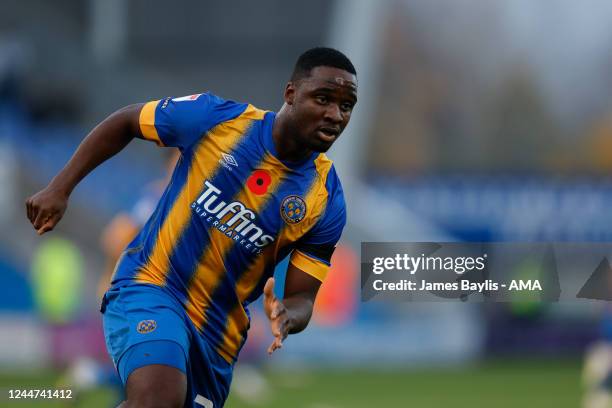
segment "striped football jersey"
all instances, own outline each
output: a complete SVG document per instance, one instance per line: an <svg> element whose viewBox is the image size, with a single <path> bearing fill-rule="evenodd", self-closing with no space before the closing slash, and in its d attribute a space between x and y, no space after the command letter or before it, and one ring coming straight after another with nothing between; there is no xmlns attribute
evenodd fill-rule
<svg viewBox="0 0 612 408"><path fill-rule="evenodd" d="M331 161L323 153L314 153L302 162L283 162L279 158L271 135L276 113L257 109L251 105L224 100L208 93L173 99L169 98L145 103L140 115L141 136L162 146L179 147L181 155L168 185L151 217L120 258L111 283L116 287L134 282L154 284L164 287L183 304L187 316L224 359L231 363L235 360L245 340L250 321L247 306L261 295L267 278L272 276L276 264L288 256L293 265L322 281L328 270L332 254L346 221L345 204L341 186Z"/></svg>

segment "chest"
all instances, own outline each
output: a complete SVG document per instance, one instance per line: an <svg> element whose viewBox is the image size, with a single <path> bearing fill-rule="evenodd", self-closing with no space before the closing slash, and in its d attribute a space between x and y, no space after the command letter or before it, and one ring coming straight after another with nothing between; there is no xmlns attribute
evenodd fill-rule
<svg viewBox="0 0 612 408"><path fill-rule="evenodd" d="M215 158L218 164L214 170L204 175L197 185L202 185L190 204L193 215L201 228L221 233L224 239L236 242L247 251L260 254L266 247L276 244L283 245L297 240L307 233L320 217L325 207L324 196L321 190L323 186L319 177L314 168L298 171L288 168L271 156L267 152L245 147L228 152L219 151Z"/></svg>

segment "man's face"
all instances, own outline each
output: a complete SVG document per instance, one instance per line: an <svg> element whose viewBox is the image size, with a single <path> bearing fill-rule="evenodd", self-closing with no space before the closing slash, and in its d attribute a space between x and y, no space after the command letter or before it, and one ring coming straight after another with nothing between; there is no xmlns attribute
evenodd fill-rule
<svg viewBox="0 0 612 408"><path fill-rule="evenodd" d="M353 108L357 101L357 83L355 75L341 69L324 66L320 66L312 69L309 77L288 84L285 93L285 99L291 108L296 141L303 148L318 152L326 152L348 124Z"/></svg>

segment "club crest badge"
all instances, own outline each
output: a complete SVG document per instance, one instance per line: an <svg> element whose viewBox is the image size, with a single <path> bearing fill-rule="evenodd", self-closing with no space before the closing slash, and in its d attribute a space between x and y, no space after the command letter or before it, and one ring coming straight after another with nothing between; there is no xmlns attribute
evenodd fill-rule
<svg viewBox="0 0 612 408"><path fill-rule="evenodd" d="M296 224L300 222L304 219L306 212L306 205L303 199L296 195L290 195L283 199L280 210L282 217L286 223L291 224Z"/></svg>
<svg viewBox="0 0 612 408"><path fill-rule="evenodd" d="M138 323L137 328L137 332L142 334L146 334L151 332L155 330L157 326L157 324L155 320L143 320Z"/></svg>

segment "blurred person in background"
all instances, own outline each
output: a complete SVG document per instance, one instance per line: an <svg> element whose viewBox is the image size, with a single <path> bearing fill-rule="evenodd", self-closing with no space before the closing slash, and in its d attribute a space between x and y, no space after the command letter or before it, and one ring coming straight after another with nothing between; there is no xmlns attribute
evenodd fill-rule
<svg viewBox="0 0 612 408"><path fill-rule="evenodd" d="M612 307L607 304L603 307L599 329L599 338L586 349L582 377L584 390L583 403L583 408L612 408ZM599 171L609 173L612 168L612 114L607 112L602 119L598 119L592 126L592 130L588 135L590 141L587 145L590 159ZM612 280L609 274L606 274L607 281L605 286L608 290L607 295L599 300L609 300L612 289Z"/></svg>
<svg viewBox="0 0 612 408"><path fill-rule="evenodd" d="M208 93L127 106L110 116L88 135L64 169L41 191L26 201L27 216L40 235L53 229L64 213L70 193L82 178L104 161L123 149L135 136L180 149L181 156L171 180L151 218L121 256L102 305L107 346L126 389L127 400L122 406L223 406L228 394L234 363L245 340L250 321L247 305L264 294L264 308L275 337L267 352L278 349L287 335L303 331L310 319L317 291L329 268L331 257L347 220L341 185L330 160L324 155L345 128L357 99L356 70L348 58L335 49L316 47L300 55L284 93L284 104L277 114L248 105L225 100ZM282 301L274 295L273 267L290 254Z"/></svg>
<svg viewBox="0 0 612 408"><path fill-rule="evenodd" d="M608 408L612 407L612 310L608 307L604 312L601 330L601 339L590 346L586 351L582 377L584 390L584 394L582 404L582 408Z"/></svg>

